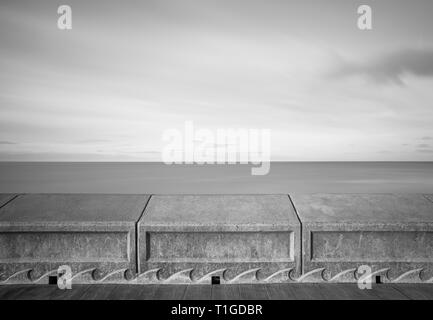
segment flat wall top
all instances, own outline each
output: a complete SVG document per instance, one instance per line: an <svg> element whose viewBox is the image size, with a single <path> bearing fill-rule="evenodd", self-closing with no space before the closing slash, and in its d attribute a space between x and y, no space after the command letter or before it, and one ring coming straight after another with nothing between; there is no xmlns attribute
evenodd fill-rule
<svg viewBox="0 0 433 320"><path fill-rule="evenodd" d="M283 225L298 226L299 222L297 218L290 200L287 195L161 195L152 197L140 224L149 225L185 225L189 224L210 226L215 225Z"/></svg>
<svg viewBox="0 0 433 320"><path fill-rule="evenodd" d="M385 222L391 223L406 222L433 222L433 203L428 200L425 196L421 195L375 194L312 194L310 195L291 195L295 207L302 223L313 223L317 222L326 223L337 223L345 221L366 223Z"/></svg>
<svg viewBox="0 0 433 320"><path fill-rule="evenodd" d="M12 199L12 198L16 196L15 194L0 194L0 207L2 206Z"/></svg>
<svg viewBox="0 0 433 320"><path fill-rule="evenodd" d="M26 195L21 195L7 205L0 209L0 222L38 222L65 222L76 221L83 222L130 221L136 222L139 218L147 202L149 196L143 195L113 195L91 194L28 194Z"/></svg>

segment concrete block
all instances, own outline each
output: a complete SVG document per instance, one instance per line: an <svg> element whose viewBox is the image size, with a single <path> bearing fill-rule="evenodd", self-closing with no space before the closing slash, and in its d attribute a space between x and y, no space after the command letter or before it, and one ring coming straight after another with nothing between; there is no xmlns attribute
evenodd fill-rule
<svg viewBox="0 0 433 320"><path fill-rule="evenodd" d="M0 273L3 281L16 275L21 274L33 281L39 281L46 282L49 274L54 274L60 265L70 265L74 274L88 270L94 279L100 278L111 272L124 269L125 275L129 273L136 274L136 224L145 207L149 197L141 195L94 195L30 194L20 196L0 209Z"/></svg>
<svg viewBox="0 0 433 320"><path fill-rule="evenodd" d="M292 195L291 197L302 224L302 245L303 275L314 281L318 279L334 281L355 281L361 277L358 267L365 265L370 267L374 276L381 276L383 281L408 282L417 282L429 280L433 275L433 203L429 201L422 195L368 194L315 194L313 195Z"/></svg>
<svg viewBox="0 0 433 320"><path fill-rule="evenodd" d="M139 271L160 269L158 277L166 282L177 282L210 283L211 275L220 276L222 282L283 281L289 277L289 270L293 269L293 275L300 271L300 225L288 195L159 195L151 198L144 214L139 223Z"/></svg>
<svg viewBox="0 0 433 320"><path fill-rule="evenodd" d="M10 201L15 197L17 196L14 194L0 194L0 208L6 204Z"/></svg>

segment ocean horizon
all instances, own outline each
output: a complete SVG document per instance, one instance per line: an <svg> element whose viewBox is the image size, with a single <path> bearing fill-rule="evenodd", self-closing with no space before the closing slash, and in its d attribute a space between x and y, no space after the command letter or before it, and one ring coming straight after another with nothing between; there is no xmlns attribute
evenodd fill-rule
<svg viewBox="0 0 433 320"><path fill-rule="evenodd" d="M169 165L153 162L144 163L140 162L0 162L0 193L105 193L128 194L273 194L300 193L433 193L433 162L271 162L269 175L251 176L251 165Z"/></svg>

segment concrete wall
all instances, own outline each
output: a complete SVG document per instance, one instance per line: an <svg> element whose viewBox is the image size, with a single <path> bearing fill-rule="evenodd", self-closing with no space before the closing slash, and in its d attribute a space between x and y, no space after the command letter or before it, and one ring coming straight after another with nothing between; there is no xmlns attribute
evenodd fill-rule
<svg viewBox="0 0 433 320"><path fill-rule="evenodd" d="M47 283L49 275L56 275L59 265L70 265L75 282L92 283L107 282L124 283L210 283L212 276L219 276L222 283L289 282L354 282L362 277L360 266L370 267L373 276L381 276L383 282L422 282L433 283L433 195L360 194L262 195L102 195L28 194L22 195L0 194L0 284L19 283Z"/></svg>

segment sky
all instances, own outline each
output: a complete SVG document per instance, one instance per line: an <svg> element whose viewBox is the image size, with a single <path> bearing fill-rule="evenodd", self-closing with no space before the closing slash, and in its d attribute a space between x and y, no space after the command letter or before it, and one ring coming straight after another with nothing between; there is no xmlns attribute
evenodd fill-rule
<svg viewBox="0 0 433 320"><path fill-rule="evenodd" d="M172 127L182 130L186 121L192 121L195 127L212 129L225 128L269 129L271 133L271 159L282 161L433 161L433 1L369 0L214 0L96 1L52 0L24 1L0 0L0 161L161 161L161 152L164 146L163 133ZM373 9L373 30L362 31L357 28L357 8L365 3ZM72 8L72 30L59 30L57 7L66 4Z"/></svg>

